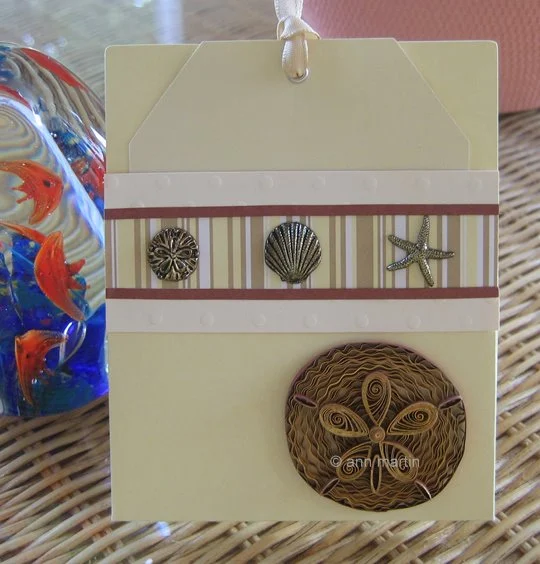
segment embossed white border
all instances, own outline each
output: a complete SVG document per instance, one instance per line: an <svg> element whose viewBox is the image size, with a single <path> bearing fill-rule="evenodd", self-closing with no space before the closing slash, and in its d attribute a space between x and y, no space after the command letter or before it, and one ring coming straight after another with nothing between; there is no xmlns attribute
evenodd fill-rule
<svg viewBox="0 0 540 564"><path fill-rule="evenodd" d="M412 332L497 331L499 323L499 298L479 298L475 299L423 300L281 300L204 300L151 300L113 299L107 301L107 328L109 333L153 332L158 333L319 333Z"/></svg>
<svg viewBox="0 0 540 564"><path fill-rule="evenodd" d="M211 206L218 207L245 205L353 205L420 204L443 205L472 204L499 204L498 171L442 170L424 171L302 171L244 172L108 173L106 177L106 209L157 207Z"/></svg>

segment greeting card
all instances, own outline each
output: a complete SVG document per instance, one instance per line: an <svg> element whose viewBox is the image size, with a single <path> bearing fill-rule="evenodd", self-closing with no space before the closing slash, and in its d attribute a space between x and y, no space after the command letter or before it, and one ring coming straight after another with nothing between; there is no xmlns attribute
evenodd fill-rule
<svg viewBox="0 0 540 564"><path fill-rule="evenodd" d="M199 45L112 47L107 52L106 286L110 379L113 518L123 520L256 520L489 519L493 517L496 360L498 317L497 242L498 190L497 155L497 47L491 42L412 42L378 39L309 41L309 75L289 81L281 65L282 45L276 41L203 43Z"/></svg>

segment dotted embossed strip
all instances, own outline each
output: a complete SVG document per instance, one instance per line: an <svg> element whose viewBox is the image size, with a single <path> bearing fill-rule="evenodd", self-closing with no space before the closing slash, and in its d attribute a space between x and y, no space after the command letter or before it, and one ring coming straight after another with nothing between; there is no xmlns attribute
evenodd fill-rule
<svg viewBox="0 0 540 564"><path fill-rule="evenodd" d="M422 222L422 216L410 215L355 216L288 216L149 219L106 220L107 267L107 287L111 289L217 289L260 290L293 289L292 285L284 282L264 264L264 243L271 230L284 221L300 221L314 230L322 244L322 259L318 268L295 289L342 289L367 288L386 289L425 288L425 281L417 268L391 272L386 269L387 265L402 257L401 251L388 240L388 235L394 234L404 239L414 239ZM431 225L430 243L433 247L453 250L456 256L447 261L431 262L431 268L436 288L493 288L497 286L496 244L497 240L497 215L435 215L430 217ZM146 262L146 249L154 234L164 227L179 227L189 231L198 242L200 253L198 269L187 280L176 282L163 282L154 277Z"/></svg>
<svg viewBox="0 0 540 564"><path fill-rule="evenodd" d="M498 327L498 298L435 299L401 298L399 302L378 297L374 299L276 299L265 297L250 299L254 291L224 291L233 294L234 298L222 299L215 296L215 291L193 290L174 290L172 299L164 299L161 294L171 291L133 290L108 290L107 323L109 332L148 332L181 333L213 332L218 333L298 333L315 332L324 333L403 332L495 331ZM213 294L206 299L199 294L205 292ZM149 293L149 296L139 296L140 292ZM438 291L429 287L425 292ZM245 296L236 296L240 292ZM369 290L376 293L381 291Z"/></svg>
<svg viewBox="0 0 540 564"><path fill-rule="evenodd" d="M447 205L480 204L498 204L498 173L494 170L412 170L352 171L276 171L141 173L106 174L107 209L111 211L126 208L140 209L146 207L210 206L215 207L237 205L290 205L300 202L311 205L333 205L337 202L378 206L399 203L410 205L424 204Z"/></svg>

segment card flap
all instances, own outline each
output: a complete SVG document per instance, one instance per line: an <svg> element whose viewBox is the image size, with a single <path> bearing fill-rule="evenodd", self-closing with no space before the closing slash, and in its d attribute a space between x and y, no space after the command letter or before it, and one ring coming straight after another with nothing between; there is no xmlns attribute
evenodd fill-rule
<svg viewBox="0 0 540 564"><path fill-rule="evenodd" d="M496 170L498 166L498 49L496 41L480 41L400 42L402 48L437 95L440 101L450 113L470 142L470 168L474 170Z"/></svg>
<svg viewBox="0 0 540 564"><path fill-rule="evenodd" d="M469 169L469 141L397 42L391 39L375 40L327 40L310 44L310 78L301 84L289 83L281 68L281 43L276 41L203 43L196 49L135 134L130 144L130 168L131 172L148 171L216 170L281 170L378 169ZM350 107L365 108L351 115Z"/></svg>
<svg viewBox="0 0 540 564"><path fill-rule="evenodd" d="M197 45L132 45L128 46L111 46L106 51L106 95L107 173L127 171L129 167L128 152L127 148L130 140L146 116L152 109L156 102L197 47Z"/></svg>

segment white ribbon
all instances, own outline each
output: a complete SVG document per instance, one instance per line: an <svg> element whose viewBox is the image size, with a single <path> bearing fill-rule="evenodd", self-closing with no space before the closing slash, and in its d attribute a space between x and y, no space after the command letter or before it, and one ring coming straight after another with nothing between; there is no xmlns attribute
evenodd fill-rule
<svg viewBox="0 0 540 564"><path fill-rule="evenodd" d="M302 81L308 76L308 50L307 39L318 39L319 35L302 19L303 0L274 0L276 15L278 19L277 32L277 38L284 41L282 60L282 66L287 77L293 81Z"/></svg>

